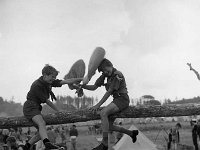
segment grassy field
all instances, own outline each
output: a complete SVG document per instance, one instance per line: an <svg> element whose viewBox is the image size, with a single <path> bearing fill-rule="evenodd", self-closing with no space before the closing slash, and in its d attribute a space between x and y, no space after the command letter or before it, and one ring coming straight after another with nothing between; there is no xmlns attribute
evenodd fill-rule
<svg viewBox="0 0 200 150"><path fill-rule="evenodd" d="M175 126L176 123L174 122L165 122L163 123L145 124L135 124L136 127L141 131L152 141L157 145L166 145L166 140L168 137L167 133L168 133L170 128L174 126ZM193 146L192 139L192 127L191 127L189 122L181 122L182 128L180 130L180 142L183 144L189 145Z"/></svg>
<svg viewBox="0 0 200 150"><path fill-rule="evenodd" d="M168 133L170 128L174 126L175 126L176 122L164 122L162 123L157 123L139 124L134 124L141 132L149 138L152 142L156 144L159 150L166 150L168 136L167 133ZM91 149L98 144L97 140L94 138L98 135L88 135L87 132L87 127L85 126L81 126L83 127L77 127L77 128L79 131L80 135L78 139L77 148L79 150L89 150ZM189 122L181 122L182 127L180 130L180 140L181 144L192 146L193 146L192 139L192 132L191 134L192 127L191 127ZM131 125L132 124L128 124L124 125L125 128L129 128Z"/></svg>
<svg viewBox="0 0 200 150"><path fill-rule="evenodd" d="M158 123L138 124L134 124L140 131L150 139L153 143L157 145L157 148L160 150L166 150L168 136L166 132L169 132L169 129L174 126L175 126L176 122L160 122L162 123ZM91 150L91 149L99 144L97 140L96 141L96 137L101 137L101 135L89 134L88 133L88 127L86 126L81 126L77 125L77 128L79 132L79 134L77 142L77 150ZM189 122L180 122L182 126L182 127L180 130L180 140L181 144L183 144L193 146L192 139L192 132L191 134L192 128ZM69 150L70 144L69 137L67 134L67 140L66 142L68 149ZM123 125L125 128L129 128L133 123L131 123Z"/></svg>

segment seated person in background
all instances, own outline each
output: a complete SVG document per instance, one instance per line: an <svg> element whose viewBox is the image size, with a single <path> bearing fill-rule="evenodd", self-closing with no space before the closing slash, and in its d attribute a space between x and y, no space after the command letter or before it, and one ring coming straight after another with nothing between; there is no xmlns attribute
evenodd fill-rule
<svg viewBox="0 0 200 150"><path fill-rule="evenodd" d="M10 133L8 129L3 129L2 133L3 137L3 141L5 145L7 142L8 141L6 141L9 136L9 132Z"/></svg>
<svg viewBox="0 0 200 150"><path fill-rule="evenodd" d="M18 150L18 148L16 142L16 138L13 136L11 136L6 139L8 148L8 150Z"/></svg>

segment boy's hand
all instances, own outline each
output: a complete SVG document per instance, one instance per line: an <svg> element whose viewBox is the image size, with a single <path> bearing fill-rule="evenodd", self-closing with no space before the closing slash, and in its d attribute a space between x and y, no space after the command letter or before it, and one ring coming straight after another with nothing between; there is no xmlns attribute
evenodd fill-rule
<svg viewBox="0 0 200 150"><path fill-rule="evenodd" d="M100 107L98 104L94 106L89 109L91 111L94 113L97 111L98 111L98 110Z"/></svg>
<svg viewBox="0 0 200 150"><path fill-rule="evenodd" d="M78 88L75 93L79 96L77 97L82 97L84 95L83 90L82 88Z"/></svg>

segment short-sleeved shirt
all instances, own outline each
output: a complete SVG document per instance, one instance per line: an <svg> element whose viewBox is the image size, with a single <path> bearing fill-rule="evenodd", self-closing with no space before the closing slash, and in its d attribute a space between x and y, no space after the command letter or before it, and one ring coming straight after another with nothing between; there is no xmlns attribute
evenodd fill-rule
<svg viewBox="0 0 200 150"><path fill-rule="evenodd" d="M101 86L105 86L105 87L107 91L111 88L111 89L113 92L111 93L113 96L124 93L128 93L128 92L125 79L122 73L114 68L113 69L112 73L110 77L107 77L103 74L96 80L95 85L99 87ZM106 78L107 78L107 83L104 83Z"/></svg>
<svg viewBox="0 0 200 150"><path fill-rule="evenodd" d="M175 142L179 142L179 132L175 127L173 128L172 129L172 141Z"/></svg>
<svg viewBox="0 0 200 150"><path fill-rule="evenodd" d="M70 128L69 135L72 136L78 136L78 130L74 128L72 128L71 130Z"/></svg>
<svg viewBox="0 0 200 150"><path fill-rule="evenodd" d="M42 108L41 103L45 103L48 98L49 100L50 94L55 100L55 96L51 90L52 87L61 87L61 80L55 80L50 84L44 81L42 76L40 78L33 82L33 84L31 86L30 90L27 95L27 100L24 104L23 109L24 116L29 120L32 121L32 118L37 115L41 114ZM37 125L34 126L37 128Z"/></svg>
<svg viewBox="0 0 200 150"><path fill-rule="evenodd" d="M52 84L50 84L44 81L42 75L40 78L33 82L33 84L31 86L30 90L27 95L27 100L30 100L35 102L40 105L41 103L45 103L47 99L49 99L52 87L60 87L62 86L61 81L63 80L59 80L57 79L52 82Z"/></svg>

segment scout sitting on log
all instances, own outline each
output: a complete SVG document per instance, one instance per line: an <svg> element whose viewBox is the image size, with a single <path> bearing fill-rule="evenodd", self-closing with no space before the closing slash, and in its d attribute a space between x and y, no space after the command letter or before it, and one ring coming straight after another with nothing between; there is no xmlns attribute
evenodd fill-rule
<svg viewBox="0 0 200 150"><path fill-rule="evenodd" d="M52 101L57 99L51 90L52 87L60 87L65 84L72 84L78 81L82 81L82 78L75 78L64 80L60 80L56 79L57 76L59 72L53 67L49 65L46 65L42 70L42 76L32 83L30 90L27 95L27 100L24 104L23 109L24 116L30 121L34 123L35 127L37 128L39 132L30 139L27 143L24 148L25 150L29 150L31 146L40 140L42 140L44 144L46 149L58 149L58 146L52 144L49 140L47 135L46 124L41 113L42 108L41 103L45 103L50 106L50 107L56 111L59 111L57 107L49 100L49 96L51 96Z"/></svg>
<svg viewBox="0 0 200 150"><path fill-rule="evenodd" d="M108 132L113 131L121 132L126 134L130 136L132 139L132 143L136 142L138 133L138 130L128 130L122 127L117 126L113 125L114 119L109 118L109 116L116 113L128 108L129 104L129 98L127 89L125 79L122 73L113 67L113 65L109 60L104 58L98 67L98 71L103 73L102 74L96 81L94 85L81 85L82 88L89 90L96 90L98 87L105 86L106 90L107 91L99 102L99 103L92 107L91 110L95 112L99 109L102 104L108 99L110 95L112 95L114 99L111 103L102 110L101 110L100 114L102 123L103 137L101 144L93 149L94 150L107 150L108 148ZM104 81L107 77L107 82L105 85Z"/></svg>

